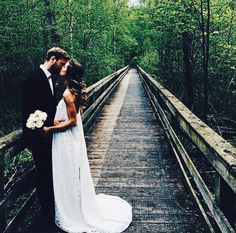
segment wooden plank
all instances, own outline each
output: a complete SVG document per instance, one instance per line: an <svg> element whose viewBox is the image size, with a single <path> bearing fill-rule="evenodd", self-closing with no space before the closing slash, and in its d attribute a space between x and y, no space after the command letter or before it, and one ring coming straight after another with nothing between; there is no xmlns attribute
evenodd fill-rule
<svg viewBox="0 0 236 233"><path fill-rule="evenodd" d="M27 192L31 189L33 188L33 183L35 171L35 166L33 166L23 174L22 175L21 177L14 182L10 189L7 193L6 192L3 199L0 203L0 208L1 208L8 202L13 202L21 195Z"/></svg>
<svg viewBox="0 0 236 233"><path fill-rule="evenodd" d="M227 218L230 223L234 228L236 231L236 216L236 195L228 185L222 178L221 175L219 180L218 180L220 184L219 185L218 202L221 209Z"/></svg>
<svg viewBox="0 0 236 233"><path fill-rule="evenodd" d="M0 156L0 199L1 201L4 195L4 166L5 168L4 163L4 157L2 156Z"/></svg>
<svg viewBox="0 0 236 233"><path fill-rule="evenodd" d="M0 156L0 202L3 199L4 195L4 157L2 156ZM4 230L6 225L5 212L5 206L3 205L1 206L0 207L0 232L4 232L2 231Z"/></svg>
<svg viewBox="0 0 236 233"><path fill-rule="evenodd" d="M125 92L123 88L117 90L108 105L105 106L104 111L96 120L91 127L95 133L89 132L86 137L91 139L88 146L88 153L91 164L98 164L90 155L97 154L99 148L103 149L101 152L105 158L102 162L101 171L99 177L95 171L94 174L95 182L97 179L96 193L105 193L113 195L117 195L128 201L133 207L133 222L130 227L124 232L160 232L191 232L206 232L202 227L199 217L196 217L196 212L193 213L191 208L186 210L180 207L184 201L177 199L177 193L181 196L186 194L176 165L172 163L172 156L169 152L161 128L157 123L150 105L138 77L132 74L130 79L124 78L121 83L128 83L128 87ZM108 135L107 128L112 128L109 132L113 136L104 139L101 143L94 135ZM113 114L115 106L119 115ZM110 126L112 120L115 121L114 126ZM120 95L125 95L124 99L120 99ZM120 102L124 102L120 110ZM169 226L163 229L163 224ZM149 225L156 226L149 229ZM108 142L107 150L105 142ZM135 223L135 228L131 227ZM186 196L182 199L187 200ZM169 167L166 164L171 163ZM116 102L119 99L119 104Z"/></svg>
<svg viewBox="0 0 236 233"><path fill-rule="evenodd" d="M21 151L25 149L25 144L22 137L22 130L17 130L4 137L0 138L0 198L0 217L5 220L5 209L4 207L6 202L15 200L19 194L23 193L30 188L29 184L32 184L33 174L35 169L33 168L26 172L21 179L16 181L11 188L11 189L4 197L4 184L3 180L4 168L4 159L9 160L20 153ZM115 89L121 80L128 71L128 65L113 74L106 77L88 88L87 91L91 99L94 95L100 95L96 100L85 112L82 117L83 121L85 121L85 128L87 128L106 102L111 94ZM12 220L9 222L8 227L2 220L1 223L0 228L3 233L4 228L5 229L4 233L12 231L18 223L20 219L25 213L35 197L35 190L34 190Z"/></svg>
<svg viewBox="0 0 236 233"><path fill-rule="evenodd" d="M111 86L122 73L127 73L128 69L128 66L127 66L123 68L114 73L113 74L106 77L89 87L87 88L88 98L87 103L88 103L86 108L85 111L85 117L83 117L83 119L86 118L86 115L90 115L91 113L93 116L93 111L97 105L96 103L98 103L98 98L100 98L109 86Z"/></svg>
<svg viewBox="0 0 236 233"><path fill-rule="evenodd" d="M0 138L0 157L4 156L4 152L16 143L16 141L21 139L22 135L22 130L16 130L5 136Z"/></svg>
<svg viewBox="0 0 236 233"><path fill-rule="evenodd" d="M17 226L22 217L23 216L24 216L27 211L33 203L35 201L36 195L36 187L30 194L29 196L23 204L21 208L19 209L17 213L14 217L8 224L6 228L3 232L4 233L8 233L13 232L13 231Z"/></svg>
<svg viewBox="0 0 236 233"><path fill-rule="evenodd" d="M19 153L25 149L25 147L26 147L22 138L22 130L17 130L5 136L0 138L0 157L4 156L6 161L7 160L11 159ZM127 66L123 68L114 73L113 74L106 77L94 84L87 88L87 91L91 97L93 95L104 87L108 87L105 85L111 81L115 81L112 85L117 84L116 80L122 73L126 74L128 70L128 66ZM95 100L97 101L91 105L85 112L83 118L88 118L91 113L92 115L92 110L94 110L99 103L99 101ZM109 91L104 91L100 96L104 97L108 92ZM0 197L1 195L1 186L0 188ZM103 98L99 98L100 102ZM0 160L0 164L4 164L1 162ZM0 171L1 173L1 168L0 167ZM5 169L3 168L2 168L3 171ZM110 88L111 90L111 85Z"/></svg>
<svg viewBox="0 0 236 233"><path fill-rule="evenodd" d="M127 70L128 70L128 66L127 66L123 68L122 68L116 72L110 75L105 77L92 85L87 88L87 92L89 97L93 95L93 94L99 90L108 82L120 75L121 73Z"/></svg>
<svg viewBox="0 0 236 233"><path fill-rule="evenodd" d="M170 113L172 114L180 126L183 131L203 153L215 168L217 171L228 184L235 193L236 191L236 148L225 140L208 126L189 110L186 106L154 79L144 71L140 68L139 67L141 74L148 84L154 91L155 95L159 97L165 104Z"/></svg>
<svg viewBox="0 0 236 233"><path fill-rule="evenodd" d="M98 92L111 81L117 77L116 73L111 75L110 75L101 80L89 87L88 86L87 92L88 94L88 98L92 98L90 97L92 96L96 93Z"/></svg>
<svg viewBox="0 0 236 233"><path fill-rule="evenodd" d="M107 88L93 103L88 109L87 108L82 117L83 124L84 123L89 119L93 112L96 108L102 101L103 99L111 89L116 82L112 85L111 85L108 87Z"/></svg>
<svg viewBox="0 0 236 233"><path fill-rule="evenodd" d="M22 130L17 130L5 136L0 138L0 157L5 157L5 156L9 157L6 159L11 159L24 149L26 148L22 139ZM128 66L127 66L123 68L114 73L113 74L106 77L87 88L87 93L91 96L93 95L104 87L110 81L115 81L116 78L121 74L128 71ZM7 149L9 151L6 153Z"/></svg>
<svg viewBox="0 0 236 233"><path fill-rule="evenodd" d="M152 105L157 116L161 123L166 135L168 139L172 150L175 156L180 168L185 180L186 184L188 185L189 189L192 194L205 222L208 227L210 232L213 233L215 232L206 212L203 207L188 177L185 169L177 152L171 138L170 131L174 132L164 113L164 112L158 102L154 95L152 93L144 79L142 80Z"/></svg>
<svg viewBox="0 0 236 233"><path fill-rule="evenodd" d="M178 154L179 153L184 161L186 166L191 174L199 190L207 205L218 225L222 232L227 233L236 233L232 227L215 201L213 196L207 187L200 174L193 163L187 152L184 148L181 142L174 131L164 112L158 102L155 96L148 87L146 82L144 81L149 95L156 112L166 132L173 151L175 155L183 173L186 181L199 208L211 232L215 232L208 218L206 213L201 204L191 184L184 168ZM177 154L176 148L179 152Z"/></svg>
<svg viewBox="0 0 236 233"><path fill-rule="evenodd" d="M8 149L7 150L4 154L4 158L6 163L12 159L16 156L26 148L26 145L23 139L22 134L21 132L19 136L20 138L15 141L14 145L13 145Z"/></svg>
<svg viewBox="0 0 236 233"><path fill-rule="evenodd" d="M83 114L82 119L84 124L83 126L85 130L87 129L93 120L100 111L104 105L107 101L108 99L115 89L127 72L126 70L126 72L121 75L120 75L119 79L116 80L115 83L108 88L106 90L94 103L91 107L91 110L90 108ZM91 113L95 108L95 110L91 115Z"/></svg>
<svg viewBox="0 0 236 233"><path fill-rule="evenodd" d="M181 176L178 172L178 168L172 155L168 150L168 145L165 140L163 131L161 127L157 122L145 92L136 73L130 72L122 81L101 112L92 123L89 131L85 132L89 159L91 170L96 188L96 193L102 193L120 196L130 203L133 208L133 221L131 225L125 232L150 232L187 233L191 232L198 233L203 233L207 232L195 210L192 201L182 183ZM36 223L30 230L31 233L38 233L47 232L48 229L37 231Z"/></svg>

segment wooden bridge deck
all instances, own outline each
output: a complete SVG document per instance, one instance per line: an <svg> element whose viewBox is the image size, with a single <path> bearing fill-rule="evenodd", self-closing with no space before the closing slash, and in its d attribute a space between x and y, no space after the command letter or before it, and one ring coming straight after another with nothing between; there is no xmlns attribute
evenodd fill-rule
<svg viewBox="0 0 236 233"><path fill-rule="evenodd" d="M131 225L125 232L150 232L157 233L161 232L172 233L199 233L207 232L201 222L192 200L184 186L179 170L165 140L164 133L155 116L141 82L135 70L130 70L121 82L115 92L109 100L86 134L86 138L91 169L96 187L96 192L117 195L128 201L133 207L133 221ZM33 227L31 232L40 232ZM46 233L46 230L40 233Z"/></svg>

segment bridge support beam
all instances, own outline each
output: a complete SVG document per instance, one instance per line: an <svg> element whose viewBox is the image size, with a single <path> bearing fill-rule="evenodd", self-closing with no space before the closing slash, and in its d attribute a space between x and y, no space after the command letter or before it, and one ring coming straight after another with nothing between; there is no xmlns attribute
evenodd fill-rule
<svg viewBox="0 0 236 233"><path fill-rule="evenodd" d="M219 174L216 174L215 177L215 193L216 201L227 218L229 222L236 231L236 195L226 182L222 178Z"/></svg>
<svg viewBox="0 0 236 233"><path fill-rule="evenodd" d="M35 200L36 190L35 188L29 193L33 186L34 168L32 167L27 167L23 174L21 175L9 186L10 188L5 187L5 190L4 188L6 181L4 177L5 166L5 162L19 156L20 152L24 151L26 145L24 142L22 134L22 130L17 130L1 138L0 139L0 233L3 232L7 233L10 232L14 232L14 230L18 225L20 221L24 218L28 210ZM111 94L115 89L126 73L128 72L129 68L127 65L126 67L122 68L114 73L105 77L87 88L88 100L87 107L85 111L82 116L84 130L88 127L106 102ZM10 208L5 208L8 204L4 203L14 203L16 199L26 193L28 194L24 202L19 204L9 220L8 219L8 213L12 210L10 205Z"/></svg>
<svg viewBox="0 0 236 233"><path fill-rule="evenodd" d="M1 152L0 154L0 232L3 232L4 228L5 230L6 224L5 211L5 207L3 203L2 202L4 195L4 158Z"/></svg>
<svg viewBox="0 0 236 233"><path fill-rule="evenodd" d="M236 211L236 148L226 141L203 122L195 115L179 100L148 74L139 67L139 69L143 82L153 106L160 115L159 119L165 121L163 125L164 130L169 134L170 140L174 145L174 149L177 149L188 170L192 177L195 184L217 225L221 232L228 233L235 233ZM211 190L207 185L191 158L183 146L176 133L178 133L178 127L183 134L189 138L192 142L205 156L211 164L219 177L216 177L216 198L213 194ZM175 122L177 119L177 130L175 130ZM159 98L162 105L159 104ZM164 108L161 107L164 103Z"/></svg>

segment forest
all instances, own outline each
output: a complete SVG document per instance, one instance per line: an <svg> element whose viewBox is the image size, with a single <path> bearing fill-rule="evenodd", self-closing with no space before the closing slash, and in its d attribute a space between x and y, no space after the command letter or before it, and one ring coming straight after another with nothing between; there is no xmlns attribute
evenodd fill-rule
<svg viewBox="0 0 236 233"><path fill-rule="evenodd" d="M71 56L83 64L85 68L85 81L90 85L107 75L126 65L133 67L139 65L154 77L182 101L199 117L230 142L235 143L236 131L236 26L236 0L146 0L140 1L112 0L0 0L0 97L1 101L0 110L0 137L20 127L21 121L21 86L27 72L33 69L43 62L46 51L53 46L59 46L68 51Z"/></svg>

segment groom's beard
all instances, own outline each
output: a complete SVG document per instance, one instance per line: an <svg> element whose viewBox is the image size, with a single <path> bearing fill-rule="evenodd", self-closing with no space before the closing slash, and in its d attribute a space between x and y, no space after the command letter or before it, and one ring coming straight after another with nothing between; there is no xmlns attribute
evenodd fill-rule
<svg viewBox="0 0 236 233"><path fill-rule="evenodd" d="M54 66L53 64L49 70L50 73L54 75L59 75L61 70L62 69L59 69L54 63Z"/></svg>

